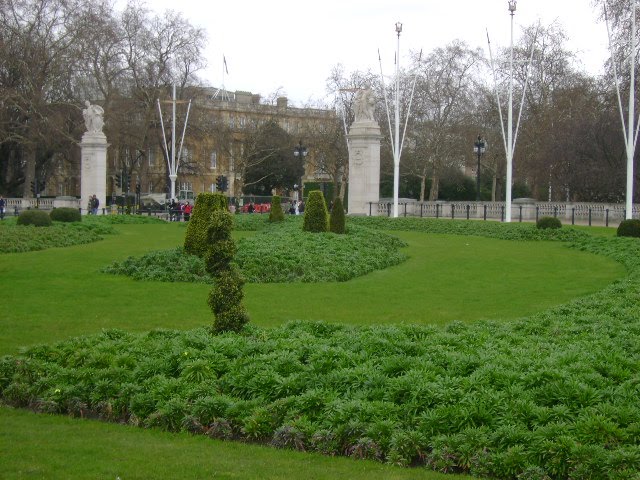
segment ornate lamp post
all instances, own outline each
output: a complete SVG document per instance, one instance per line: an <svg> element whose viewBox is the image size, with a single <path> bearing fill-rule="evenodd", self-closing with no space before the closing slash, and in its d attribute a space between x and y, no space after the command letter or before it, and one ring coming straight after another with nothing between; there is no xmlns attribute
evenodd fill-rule
<svg viewBox="0 0 640 480"><path fill-rule="evenodd" d="M479 134L476 141L474 144L474 151L477 155L477 163L476 182L477 184L476 201L480 201L480 178L481 160L481 156L485 153L487 144L483 138Z"/></svg>
<svg viewBox="0 0 640 480"><path fill-rule="evenodd" d="M303 145L301 139L298 145L294 149L294 157L299 158L304 162L304 158L308 155L307 147ZM296 201L303 197L302 193L303 189L303 181L301 177L299 186L294 184L294 189L296 192Z"/></svg>

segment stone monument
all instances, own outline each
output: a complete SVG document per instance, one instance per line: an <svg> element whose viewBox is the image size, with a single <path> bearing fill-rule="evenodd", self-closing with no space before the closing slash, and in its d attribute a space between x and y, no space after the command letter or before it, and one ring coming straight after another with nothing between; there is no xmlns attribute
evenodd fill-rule
<svg viewBox="0 0 640 480"><path fill-rule="evenodd" d="M373 116L375 101L372 89L365 89L358 92L355 103L355 120L348 135L349 145L349 176L348 209L349 215L377 215L378 211L380 176L380 141L381 137L380 128Z"/></svg>
<svg viewBox="0 0 640 480"><path fill-rule="evenodd" d="M99 202L98 214L102 213L102 208L106 207L106 151L108 146L106 137L102 131L104 123L104 110L98 105L86 101L83 115L87 131L83 134L81 144L81 202L80 206L82 214L91 213L88 209L90 197L95 195Z"/></svg>

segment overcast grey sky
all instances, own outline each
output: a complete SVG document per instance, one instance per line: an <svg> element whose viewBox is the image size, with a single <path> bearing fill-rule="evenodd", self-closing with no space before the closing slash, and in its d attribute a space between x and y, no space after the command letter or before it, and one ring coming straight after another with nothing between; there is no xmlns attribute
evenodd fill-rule
<svg viewBox="0 0 640 480"><path fill-rule="evenodd" d="M465 40L471 47L480 47L487 52L486 32L488 28L494 52L501 47L508 47L510 22L507 0L318 0L313 2L285 0L233 0L205 3L200 0L146 0L146 6L159 13L167 9L179 11L195 25L204 27L208 31L209 44L205 53L209 66L200 76L209 84L216 87L222 84L222 56L226 57L229 73L224 80L226 88L233 91L242 90L268 95L281 87L294 103L300 104L310 99L324 99L326 80L335 64L342 63L347 72L370 69L379 73L377 50L381 51L384 74L392 74L396 47L395 24L398 20L404 24L400 40L401 66L410 50L428 52L455 39ZM521 27L534 24L539 18L544 25L558 20L569 37L569 49L575 52L588 73L600 74L607 51L607 36L605 23L598 22L598 13L591 4L591 0L518 0L515 18L514 41L518 40Z"/></svg>

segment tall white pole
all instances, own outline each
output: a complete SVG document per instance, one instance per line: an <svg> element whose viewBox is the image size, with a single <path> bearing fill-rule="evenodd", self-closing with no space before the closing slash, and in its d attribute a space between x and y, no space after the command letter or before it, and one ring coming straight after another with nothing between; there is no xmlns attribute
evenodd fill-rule
<svg viewBox="0 0 640 480"><path fill-rule="evenodd" d="M171 200L174 200L176 197L176 182L177 178L176 157L176 87L173 83L172 110L172 136L171 159L171 167L169 176L171 184Z"/></svg>
<svg viewBox="0 0 640 480"><path fill-rule="evenodd" d="M511 17L510 46L510 71L509 94L507 128L507 167L506 190L505 222L511 222L512 181L513 143L513 32L514 16L516 5L516 1L509 1L509 9Z"/></svg>
<svg viewBox="0 0 640 480"><path fill-rule="evenodd" d="M625 219L632 219L634 171L633 166L635 146L634 124L635 110L635 74L636 50L636 0L630 0L631 6L632 25L630 43L631 48L630 59L630 92L629 97L628 120L627 149L627 174L626 197L626 206Z"/></svg>
<svg viewBox="0 0 640 480"><path fill-rule="evenodd" d="M395 89L395 131L394 156L394 194L393 217L398 218L399 184L400 145L400 99L399 88L400 84L399 79L399 51L400 53L399 42L400 34L402 30L402 24L399 22L396 23L397 41Z"/></svg>

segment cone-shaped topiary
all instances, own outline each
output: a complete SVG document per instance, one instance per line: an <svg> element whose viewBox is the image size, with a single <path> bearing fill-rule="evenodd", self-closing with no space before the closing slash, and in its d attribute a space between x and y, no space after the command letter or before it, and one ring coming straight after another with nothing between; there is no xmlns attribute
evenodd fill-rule
<svg viewBox="0 0 640 480"><path fill-rule="evenodd" d="M316 190L310 192L305 208L304 217L303 230L310 232L328 232L328 214L322 191Z"/></svg>
<svg viewBox="0 0 640 480"><path fill-rule="evenodd" d="M622 221L618 227L617 232L617 236L640 237L640 220L636 219L628 219Z"/></svg>
<svg viewBox="0 0 640 480"><path fill-rule="evenodd" d="M330 231L337 234L345 234L345 215L343 205L341 200L338 196L335 200L330 216Z"/></svg>
<svg viewBox="0 0 640 480"><path fill-rule="evenodd" d="M279 222L284 221L284 213L282 209L281 202L281 197L275 194L272 198L271 207L268 220L271 222Z"/></svg>
<svg viewBox="0 0 640 480"><path fill-rule="evenodd" d="M218 193L202 193L197 196L194 208L186 230L184 248L186 253L198 256L204 258L207 248L207 241L208 229L211 218L211 214L215 211L228 211L227 201L226 197Z"/></svg>

